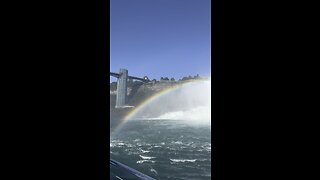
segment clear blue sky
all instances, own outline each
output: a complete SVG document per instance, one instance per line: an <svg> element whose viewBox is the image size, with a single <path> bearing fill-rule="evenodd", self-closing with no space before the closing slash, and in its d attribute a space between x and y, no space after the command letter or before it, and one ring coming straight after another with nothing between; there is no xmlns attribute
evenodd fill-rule
<svg viewBox="0 0 320 180"><path fill-rule="evenodd" d="M160 79L160 77L173 77L177 80L185 76L192 75L209 76L211 73L211 0L111 0L110 7L110 63L110 68L112 72L118 72L120 68L125 68L129 70L129 75L141 77L146 75L151 79ZM116 79L110 78L113 82Z"/></svg>

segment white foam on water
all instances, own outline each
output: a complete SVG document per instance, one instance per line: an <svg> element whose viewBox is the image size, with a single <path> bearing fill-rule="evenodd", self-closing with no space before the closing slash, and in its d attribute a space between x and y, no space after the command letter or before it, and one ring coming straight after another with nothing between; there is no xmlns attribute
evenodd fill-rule
<svg viewBox="0 0 320 180"><path fill-rule="evenodd" d="M135 163L139 164L143 164L141 163L148 162L155 163L157 161L149 160L139 160Z"/></svg>
<svg viewBox="0 0 320 180"><path fill-rule="evenodd" d="M196 162L197 159L170 159L170 161L177 163L183 162L181 163L186 162Z"/></svg>
<svg viewBox="0 0 320 180"><path fill-rule="evenodd" d="M172 144L176 144L181 145L184 143L181 141L172 141Z"/></svg>
<svg viewBox="0 0 320 180"><path fill-rule="evenodd" d="M141 149L140 147L139 150L143 153L147 153L151 151Z"/></svg>
<svg viewBox="0 0 320 180"><path fill-rule="evenodd" d="M153 159L157 157L151 157L139 155L142 159L147 160Z"/></svg>

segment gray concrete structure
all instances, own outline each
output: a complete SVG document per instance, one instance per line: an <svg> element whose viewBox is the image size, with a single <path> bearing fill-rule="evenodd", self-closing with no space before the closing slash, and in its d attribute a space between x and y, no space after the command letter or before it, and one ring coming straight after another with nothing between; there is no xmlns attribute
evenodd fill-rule
<svg viewBox="0 0 320 180"><path fill-rule="evenodd" d="M120 108L125 106L126 102L127 90L127 84L128 74L128 70L124 69L120 69L119 74L118 80L117 83L117 89L116 104L116 108Z"/></svg>
<svg viewBox="0 0 320 180"><path fill-rule="evenodd" d="M110 75L114 77L118 78L117 85L116 105L115 107L117 108L121 108L126 107L127 86L127 81L128 79L132 79L139 80L144 82L148 82L150 81L147 76L144 76L144 78L140 78L132 76L128 76L128 70L126 69L120 69L119 73L116 73L110 72Z"/></svg>

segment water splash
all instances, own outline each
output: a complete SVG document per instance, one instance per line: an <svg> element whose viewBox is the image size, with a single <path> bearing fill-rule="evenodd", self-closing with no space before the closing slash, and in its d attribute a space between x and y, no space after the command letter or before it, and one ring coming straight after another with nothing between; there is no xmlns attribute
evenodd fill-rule
<svg viewBox="0 0 320 180"><path fill-rule="evenodd" d="M170 92L151 102L135 114L131 119L160 119L181 120L192 123L209 123L210 125L211 119L211 81L200 81L191 83L183 87Z"/></svg>

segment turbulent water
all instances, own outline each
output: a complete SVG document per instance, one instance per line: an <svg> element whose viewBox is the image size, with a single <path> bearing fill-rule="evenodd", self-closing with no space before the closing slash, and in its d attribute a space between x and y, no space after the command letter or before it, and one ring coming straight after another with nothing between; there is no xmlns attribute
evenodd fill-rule
<svg viewBox="0 0 320 180"><path fill-rule="evenodd" d="M110 142L111 158L127 165L139 171L156 179L185 179L197 179L202 180L211 179L211 83L209 79L208 81L198 81L186 84L178 88L168 91L138 108L132 117L121 126L116 127L112 132ZM128 176L121 179L130 179Z"/></svg>
<svg viewBox="0 0 320 180"><path fill-rule="evenodd" d="M111 158L127 165L143 173L156 179L211 179L211 129L209 124L200 124L186 123L182 120L158 119L144 119L142 120L132 120L127 123L111 136L110 142Z"/></svg>

